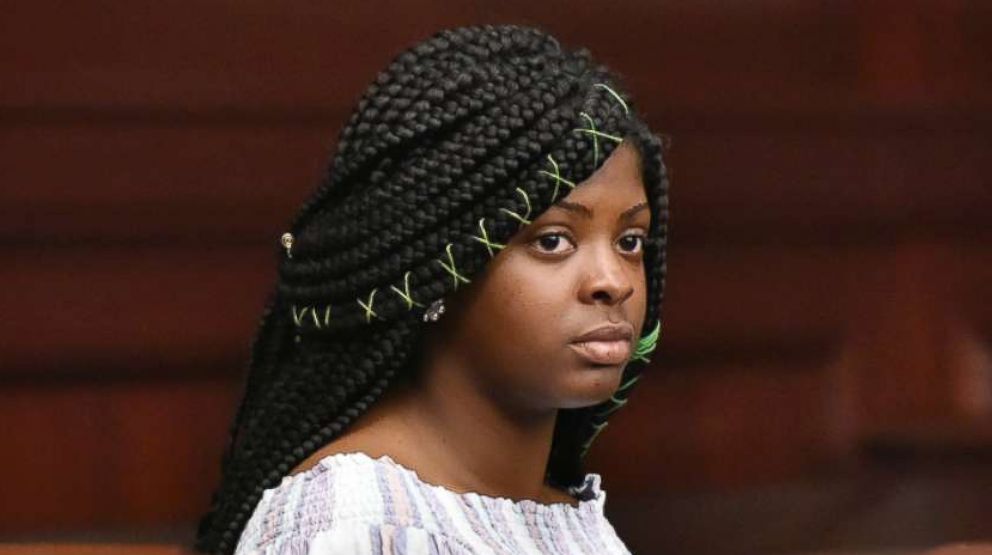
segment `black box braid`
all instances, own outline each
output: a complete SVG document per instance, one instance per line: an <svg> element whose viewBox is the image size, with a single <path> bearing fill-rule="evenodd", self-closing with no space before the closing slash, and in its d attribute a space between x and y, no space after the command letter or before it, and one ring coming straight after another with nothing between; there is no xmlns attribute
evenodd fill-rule
<svg viewBox="0 0 992 555"><path fill-rule="evenodd" d="M270 295L253 342L242 396L221 462L222 480L197 530L197 551L230 554L264 490L277 486L289 471L352 424L396 380L413 378L419 367L424 328L422 317L431 302L471 282L510 237L600 167L621 139L630 139L640 151L652 222L644 247L648 303L644 337L624 371L621 386L611 399L593 407L560 410L547 471L548 482L561 488L579 485L584 475L582 457L611 414L625 404L654 347L659 329L664 286L668 209L668 181L660 143L619 91L616 76L592 61L587 50L565 51L553 37L535 28L509 25L485 25L444 30L399 55L369 86L339 136L336 153L323 180L292 221L288 243L279 248L279 280Z"/></svg>

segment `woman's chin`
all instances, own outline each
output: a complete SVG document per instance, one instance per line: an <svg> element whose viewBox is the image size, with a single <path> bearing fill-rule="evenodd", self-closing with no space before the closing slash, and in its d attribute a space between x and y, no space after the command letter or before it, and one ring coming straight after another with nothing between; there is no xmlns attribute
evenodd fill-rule
<svg viewBox="0 0 992 555"><path fill-rule="evenodd" d="M625 365L609 366L589 366L575 370L568 378L561 408L579 408L597 405L609 399L619 387L622 374Z"/></svg>

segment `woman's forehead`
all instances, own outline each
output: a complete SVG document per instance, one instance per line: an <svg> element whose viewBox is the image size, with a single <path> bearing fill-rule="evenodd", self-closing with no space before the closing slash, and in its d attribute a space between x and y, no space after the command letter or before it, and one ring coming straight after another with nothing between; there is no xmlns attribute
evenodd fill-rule
<svg viewBox="0 0 992 555"><path fill-rule="evenodd" d="M617 148L599 169L587 179L579 183L565 196L549 207L549 213L568 213L578 218L588 218L595 215L597 206L606 211L631 211L630 214L636 214L633 210L634 205L647 205L647 199L640 166L639 152L632 145L624 144Z"/></svg>

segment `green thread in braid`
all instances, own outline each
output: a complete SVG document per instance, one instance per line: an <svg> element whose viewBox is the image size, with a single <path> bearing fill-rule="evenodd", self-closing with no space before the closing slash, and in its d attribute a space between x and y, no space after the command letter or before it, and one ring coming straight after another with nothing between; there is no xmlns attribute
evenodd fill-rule
<svg viewBox="0 0 992 555"><path fill-rule="evenodd" d="M408 271L404 274L405 293L392 285L389 286L407 302L408 309L412 309L413 306L423 307L423 305L413 300L410 292L409 277L412 272Z"/></svg>
<svg viewBox="0 0 992 555"><path fill-rule="evenodd" d="M593 132L594 160L593 165L598 167L599 159L599 147L598 138L595 133L597 132L596 128L595 123L591 116L585 112L580 112L580 115L584 117L588 121L589 125L589 131Z"/></svg>
<svg viewBox="0 0 992 555"><path fill-rule="evenodd" d="M459 280L467 284L471 281L457 272L453 256L451 250L452 244L450 243L445 247L450 261L450 265L445 263L442 259L435 259L453 276L454 286L457 290Z"/></svg>
<svg viewBox="0 0 992 555"><path fill-rule="evenodd" d="M602 132L584 128L577 128L572 130L575 131L584 132L594 136L598 136L609 139L613 141L618 143L622 142L622 138L617 136Z"/></svg>
<svg viewBox="0 0 992 555"><path fill-rule="evenodd" d="M560 183L564 183L573 189L577 186L575 183L561 177L559 165L557 163L550 154L547 157L551 163L555 171L553 174L544 170L539 170L539 172L555 179L555 188L552 195L552 202L555 202L558 192Z"/></svg>
<svg viewBox="0 0 992 555"><path fill-rule="evenodd" d="M598 416L602 418L607 417L627 403L629 399L623 398L618 398L617 395L622 393L629 388L640 378L641 374L639 374L620 386L616 390L609 400L612 404L612 406L603 411L596 414Z"/></svg>
<svg viewBox="0 0 992 555"><path fill-rule="evenodd" d="M499 249L503 249L506 245L490 241L487 231L484 225L484 218L480 218L478 224L482 232L482 237L473 235L471 236L485 245L489 253L491 258L494 256L493 247Z"/></svg>
<svg viewBox="0 0 992 555"><path fill-rule="evenodd" d="M297 326L302 326L302 319L310 307L309 306L305 306L301 308L297 314L297 309L295 304L292 306L292 310L294 322Z"/></svg>
<svg viewBox="0 0 992 555"><path fill-rule="evenodd" d="M646 336L639 339L632 359L637 360L642 360L645 362L650 362L650 359L646 355L654 351L656 346L660 330L660 319L651 333Z"/></svg>
<svg viewBox="0 0 992 555"><path fill-rule="evenodd" d="M597 417L604 419L608 417L613 413L623 406L627 403L627 399L616 399L615 397L611 397L612 405L607 409L596 414Z"/></svg>
<svg viewBox="0 0 992 555"><path fill-rule="evenodd" d="M594 425L593 426L594 431L591 437L582 445L580 457L584 457L589 448L600 432L608 426L608 422L605 421Z"/></svg>
<svg viewBox="0 0 992 555"><path fill-rule="evenodd" d="M514 212L504 208L501 208L502 211L512 216L525 225L529 225L531 222L529 219L531 212L531 206L529 198L525 191L517 186L516 191L522 195L527 207L527 211L525 216L521 216Z"/></svg>
<svg viewBox="0 0 992 555"><path fill-rule="evenodd" d="M594 86L602 88L608 91L622 106L626 115L630 116L629 109L626 103L620 95L610 87L608 85L601 83L596 83Z"/></svg>
<svg viewBox="0 0 992 555"><path fill-rule="evenodd" d="M374 311L373 313L372 307L374 296L378 288L372 290L370 294L368 304L363 303L361 299L358 299L358 302L365 310L366 321L370 323L372 315L373 316L379 317Z"/></svg>
<svg viewBox="0 0 992 555"><path fill-rule="evenodd" d="M610 399L611 402L617 405L622 406L627 403L628 399L618 399L615 393Z"/></svg>
<svg viewBox="0 0 992 555"><path fill-rule="evenodd" d="M641 374L639 374L632 378L627 382L618 388L615 393L619 393L627 389L640 379Z"/></svg>

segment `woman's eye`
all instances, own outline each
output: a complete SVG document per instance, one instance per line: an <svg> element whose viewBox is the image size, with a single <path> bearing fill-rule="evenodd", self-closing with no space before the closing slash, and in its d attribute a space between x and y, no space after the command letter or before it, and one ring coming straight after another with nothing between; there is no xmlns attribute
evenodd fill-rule
<svg viewBox="0 0 992 555"><path fill-rule="evenodd" d="M645 236L640 234L633 234L624 236L619 240L623 248L631 247L631 250L627 250L628 253L638 253L642 251L645 239Z"/></svg>
<svg viewBox="0 0 992 555"><path fill-rule="evenodd" d="M561 241L567 237L562 233L550 233L538 237L534 242L541 246L541 250L547 249L544 252L553 253L559 253L564 251L556 250L559 245L563 244L564 241Z"/></svg>
<svg viewBox="0 0 992 555"><path fill-rule="evenodd" d="M536 238L534 243L538 245L540 251L551 254L559 254L568 249L560 249L560 247L570 241L564 233L556 232L542 235ZM622 250L629 254L639 254L643 249L644 242L647 238L641 234L631 234L623 237L618 241Z"/></svg>

